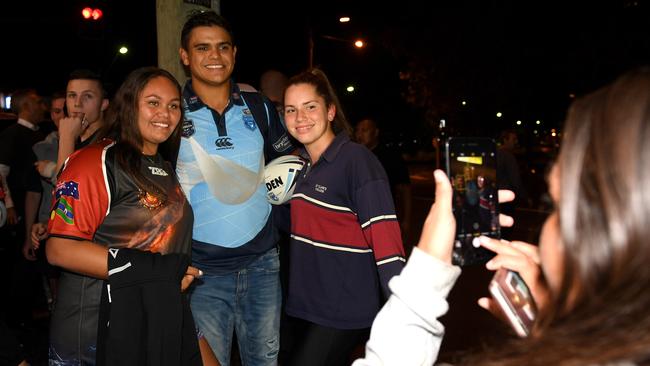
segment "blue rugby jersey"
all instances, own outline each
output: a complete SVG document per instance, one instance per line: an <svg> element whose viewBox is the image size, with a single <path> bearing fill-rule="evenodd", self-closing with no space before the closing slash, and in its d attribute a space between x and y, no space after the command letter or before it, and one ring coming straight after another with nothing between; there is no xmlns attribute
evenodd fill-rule
<svg viewBox="0 0 650 366"><path fill-rule="evenodd" d="M267 202L265 185L261 182L253 195L246 201L240 204L226 204L214 197L203 177L190 143L189 138L193 138L205 152L212 156L217 155L254 172L263 169L261 157L264 153L265 144L271 144L273 151L280 155L291 150L292 146L288 141L286 131L273 106L265 105L268 119L268 136L264 138L246 102L242 97L237 84L233 82L229 104L221 115L203 103L192 89L191 80L184 87L183 104L185 111L185 119L183 123L183 136L178 157L177 172L182 187L192 205L195 219L193 229L193 250L192 257L194 265L210 274L226 273L240 268L274 246L277 241L277 232L270 219L271 205Z"/></svg>
<svg viewBox="0 0 650 366"><path fill-rule="evenodd" d="M399 226L396 216L387 176L378 160L368 149L350 141L347 135L339 134L314 166L303 169L291 200L291 252L289 294L286 309L288 314L314 323L339 329L359 329L369 327L382 304L380 292L381 287L385 298L389 297L388 281L403 268L405 261Z"/></svg>

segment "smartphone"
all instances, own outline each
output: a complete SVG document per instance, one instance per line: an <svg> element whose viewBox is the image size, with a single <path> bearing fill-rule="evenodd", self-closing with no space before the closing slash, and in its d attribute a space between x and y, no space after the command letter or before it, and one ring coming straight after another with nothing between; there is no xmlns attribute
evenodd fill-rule
<svg viewBox="0 0 650 366"><path fill-rule="evenodd" d="M478 245L474 239L482 235L495 238L500 238L500 233L498 205L498 191L496 183L496 142L489 138L452 137L446 141L446 156L447 174L452 184L453 190L453 210L456 221L456 234L451 262L460 266L466 266L486 262L493 257L494 253Z"/></svg>
<svg viewBox="0 0 650 366"><path fill-rule="evenodd" d="M490 282L489 289L490 293L504 313L518 336L525 337L529 335L536 317L536 308L534 300L527 285L518 273L513 271L501 268L497 271Z"/></svg>

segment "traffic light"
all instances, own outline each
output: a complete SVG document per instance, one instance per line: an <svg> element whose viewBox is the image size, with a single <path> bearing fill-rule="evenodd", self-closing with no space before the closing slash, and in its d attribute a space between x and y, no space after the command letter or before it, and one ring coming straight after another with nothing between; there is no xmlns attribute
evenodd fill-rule
<svg viewBox="0 0 650 366"><path fill-rule="evenodd" d="M105 27L104 20L104 10L97 6L84 6L81 10L81 14L82 18L79 27L79 34L80 38L91 40L99 40L104 38L104 31Z"/></svg>

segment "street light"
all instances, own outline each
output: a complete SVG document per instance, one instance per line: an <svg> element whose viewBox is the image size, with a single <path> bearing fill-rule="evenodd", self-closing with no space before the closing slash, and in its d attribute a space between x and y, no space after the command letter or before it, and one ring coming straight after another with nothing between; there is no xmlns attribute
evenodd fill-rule
<svg viewBox="0 0 650 366"><path fill-rule="evenodd" d="M361 39L352 40L336 37L328 35L320 35L320 38L343 43L350 44L357 48L364 48L367 44ZM309 68L313 68L314 60L314 38L313 33L310 29L309 34Z"/></svg>

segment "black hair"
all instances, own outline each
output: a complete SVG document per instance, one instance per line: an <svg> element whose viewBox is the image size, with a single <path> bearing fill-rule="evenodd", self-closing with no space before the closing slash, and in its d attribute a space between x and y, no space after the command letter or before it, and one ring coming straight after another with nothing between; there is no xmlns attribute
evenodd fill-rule
<svg viewBox="0 0 650 366"><path fill-rule="evenodd" d="M189 15L182 29L181 36L181 45L183 49L188 50L189 44L188 45L191 32L194 28L203 26L208 27L215 26L223 28L229 35L234 46L234 37L232 28L229 23L225 18L213 11L192 11Z"/></svg>

